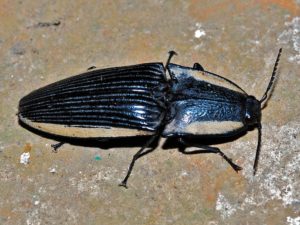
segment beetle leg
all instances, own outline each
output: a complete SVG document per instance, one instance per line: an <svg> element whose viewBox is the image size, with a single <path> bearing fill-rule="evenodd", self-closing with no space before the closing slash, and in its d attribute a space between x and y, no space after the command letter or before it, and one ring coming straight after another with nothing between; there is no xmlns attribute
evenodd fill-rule
<svg viewBox="0 0 300 225"><path fill-rule="evenodd" d="M164 102L160 100L155 100L156 102L162 109L166 110L167 108Z"/></svg>
<svg viewBox="0 0 300 225"><path fill-rule="evenodd" d="M168 86L166 85L158 85L160 86L153 87L151 90L151 97L153 97L153 99L159 106L165 110L166 110L166 101L167 103L166 96L163 94L168 91Z"/></svg>
<svg viewBox="0 0 300 225"><path fill-rule="evenodd" d="M54 149L51 150L55 153L57 153L59 148L64 144L66 143L64 142L58 142L60 143L53 144L50 146Z"/></svg>
<svg viewBox="0 0 300 225"><path fill-rule="evenodd" d="M180 137L179 141L182 146L180 146L179 151L184 154L196 154L209 153L213 153L218 154L229 163L232 168L237 172L243 168L239 166L232 162L232 160L225 155L219 148L205 145L193 144L189 144L181 138ZM191 151L186 151L186 147L197 147L202 149Z"/></svg>
<svg viewBox="0 0 300 225"><path fill-rule="evenodd" d="M88 68L87 67L87 71L92 70L98 68L96 66L92 66Z"/></svg>
<svg viewBox="0 0 300 225"><path fill-rule="evenodd" d="M158 106L165 110L167 109L166 104L165 102L167 101L164 99L166 97L162 96L155 98L155 96L152 96L154 101L158 104Z"/></svg>
<svg viewBox="0 0 300 225"><path fill-rule="evenodd" d="M169 53L169 56L166 63L165 70L166 72L168 65L169 65L171 60L174 55L178 55L177 54L175 51L171 50L167 53Z"/></svg>
<svg viewBox="0 0 300 225"><path fill-rule="evenodd" d="M204 69L202 65L198 63L194 63L193 68L194 69L200 71L204 71Z"/></svg>
<svg viewBox="0 0 300 225"><path fill-rule="evenodd" d="M167 69L169 72L169 74L171 78L171 80L176 81L177 81L176 77L172 75L168 69L168 67L173 56L178 54L174 51L172 50L170 51L169 52L169 56L166 63L164 69L166 73Z"/></svg>
<svg viewBox="0 0 300 225"><path fill-rule="evenodd" d="M141 157L144 156L149 153L155 150L155 147L153 147L149 149L147 149L155 140L158 136L159 135L153 135L142 148L134 155L129 167L126 177L123 180L119 185L120 186L124 186L122 187L128 188L127 186L127 182L129 178L133 168L136 160L137 160Z"/></svg>

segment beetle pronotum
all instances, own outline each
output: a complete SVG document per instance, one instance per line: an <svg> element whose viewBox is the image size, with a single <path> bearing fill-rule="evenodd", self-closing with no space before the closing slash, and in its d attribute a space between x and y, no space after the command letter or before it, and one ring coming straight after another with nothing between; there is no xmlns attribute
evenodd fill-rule
<svg viewBox="0 0 300 225"><path fill-rule="evenodd" d="M126 176L120 185L126 187L129 176L137 159L153 151L156 147L151 147L152 143L161 137L174 137L178 139L181 146L179 150L184 154L216 153L222 156L236 172L243 169L231 161L219 148L196 144L192 145L185 139L192 136L203 137L227 137L236 135L246 131L251 127L256 127L258 131L258 141L254 166L254 174L257 170L261 141L261 111L273 88L278 64L282 49L280 49L275 63L270 81L263 97L259 100L249 95L235 83L219 75L204 70L200 63L195 63L193 67L186 67L170 63L171 57L177 53L171 51L165 67L159 62L94 70L56 82L32 92L20 100L18 117L21 123L34 129L57 136L69 138L107 138L116 137L149 136L149 140L133 157ZM192 146L200 148L194 151L186 151L186 147ZM64 142L54 145L55 149L61 146Z"/></svg>

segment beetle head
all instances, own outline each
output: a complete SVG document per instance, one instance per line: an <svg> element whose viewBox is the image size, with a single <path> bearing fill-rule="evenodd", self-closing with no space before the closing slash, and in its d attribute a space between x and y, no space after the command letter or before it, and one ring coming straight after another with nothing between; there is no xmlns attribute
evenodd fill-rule
<svg viewBox="0 0 300 225"><path fill-rule="evenodd" d="M245 111L245 122L246 124L252 126L250 125L255 125L260 124L261 118L261 105L259 101L253 96L249 96L246 98Z"/></svg>

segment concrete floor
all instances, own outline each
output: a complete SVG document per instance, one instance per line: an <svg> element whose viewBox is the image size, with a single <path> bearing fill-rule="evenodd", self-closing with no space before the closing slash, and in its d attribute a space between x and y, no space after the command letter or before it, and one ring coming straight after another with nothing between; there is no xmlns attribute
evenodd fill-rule
<svg viewBox="0 0 300 225"><path fill-rule="evenodd" d="M277 0L251 1L208 0L168 1L161 0L137 1L127 0L109 1L51 1L47 0L15 1L1 0L0 5L0 193L0 224L160 224L216 225L223 224L300 224L300 103L300 0L281 1ZM217 155L203 155L185 156L174 150L165 151L160 148L138 162L129 181L129 190L117 186L125 175L132 156L139 148L113 148L109 152L93 147L66 145L56 154L51 152L51 146L55 141L38 136L20 127L16 116L19 99L33 90L55 81L84 71L92 65L101 68L157 61L165 62L169 50L176 50L179 55L172 61L179 64L190 66L199 61L206 70L220 74L236 82L249 93L260 98L264 92L271 74L279 47L283 47L283 52L279 66L279 77L272 96L263 112L263 130L262 151L258 174L253 178L252 168L258 136L255 130L233 142L217 145L244 168L238 175ZM19 163L24 154L30 155L29 164Z"/></svg>

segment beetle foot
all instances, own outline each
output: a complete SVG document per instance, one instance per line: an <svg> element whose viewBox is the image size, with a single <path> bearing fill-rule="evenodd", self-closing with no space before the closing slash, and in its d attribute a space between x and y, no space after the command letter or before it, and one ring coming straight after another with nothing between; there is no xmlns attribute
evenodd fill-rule
<svg viewBox="0 0 300 225"><path fill-rule="evenodd" d="M65 143L63 142L58 142L60 143L52 144L51 143L52 151L52 152L57 153L59 148Z"/></svg>
<svg viewBox="0 0 300 225"><path fill-rule="evenodd" d="M58 148L60 148L56 146L59 144L51 144L52 150L53 153L57 153L58 152Z"/></svg>
<svg viewBox="0 0 300 225"><path fill-rule="evenodd" d="M127 183L123 181L118 185L127 189L128 189Z"/></svg>
<svg viewBox="0 0 300 225"><path fill-rule="evenodd" d="M243 168L237 165L232 162L230 164L231 166L235 171L236 172L238 173L239 171L243 169Z"/></svg>

